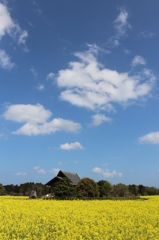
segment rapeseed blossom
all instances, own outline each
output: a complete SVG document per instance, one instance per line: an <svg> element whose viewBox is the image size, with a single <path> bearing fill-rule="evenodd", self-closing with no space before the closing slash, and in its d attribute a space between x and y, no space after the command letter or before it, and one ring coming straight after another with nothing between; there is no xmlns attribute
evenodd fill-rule
<svg viewBox="0 0 159 240"><path fill-rule="evenodd" d="M107 240L118 240L139 239L143 240L150 239L155 240L159 239L159 197L151 197L144 201L138 200L125 200L121 201L103 200L102 201L98 200L87 201L77 200L70 201L44 200L40 199L30 200L28 198L16 197L0 197L0 239L7 240L13 239L18 240L24 239L29 240L47 240L51 239L68 240L92 239Z"/></svg>

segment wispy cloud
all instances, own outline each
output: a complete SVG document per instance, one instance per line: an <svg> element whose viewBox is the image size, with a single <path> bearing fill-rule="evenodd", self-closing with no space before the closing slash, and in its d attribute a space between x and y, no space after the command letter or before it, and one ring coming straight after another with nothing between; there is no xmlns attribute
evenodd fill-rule
<svg viewBox="0 0 159 240"><path fill-rule="evenodd" d="M36 76L38 75L36 70L33 66L30 70L34 76L34 77L38 77Z"/></svg>
<svg viewBox="0 0 159 240"><path fill-rule="evenodd" d="M8 70L12 69L15 65L11 60L10 56L6 54L6 52L4 50L0 49L0 67L1 67Z"/></svg>
<svg viewBox="0 0 159 240"><path fill-rule="evenodd" d="M137 55L136 55L132 61L131 65L134 67L138 65L145 65L146 63L145 59L141 56Z"/></svg>
<svg viewBox="0 0 159 240"><path fill-rule="evenodd" d="M4 136L4 133L0 133L0 138L1 140Z"/></svg>
<svg viewBox="0 0 159 240"><path fill-rule="evenodd" d="M21 128L16 131L11 132L14 134L21 135L26 135L30 136L32 135L47 134L54 133L57 131L73 132L77 132L81 129L81 125L78 123L72 121L59 118L56 118L52 120L48 121L50 117L53 114L48 110L46 110L43 106L39 104L35 105L29 105L31 104L26 105L22 104L16 104L18 105L13 105L9 106L2 116L3 117L7 120L10 120L21 123L26 123Z"/></svg>
<svg viewBox="0 0 159 240"><path fill-rule="evenodd" d="M101 173L102 174L104 178L109 178L118 177L122 177L123 174L119 172L116 172L114 169L111 173L109 169L104 169L97 167L96 166L93 170L94 173L99 173L97 174Z"/></svg>
<svg viewBox="0 0 159 240"><path fill-rule="evenodd" d="M53 80L55 75L53 72L51 72L46 76L46 80Z"/></svg>
<svg viewBox="0 0 159 240"><path fill-rule="evenodd" d="M44 84L38 84L37 88L39 91L43 91L45 88Z"/></svg>
<svg viewBox="0 0 159 240"><path fill-rule="evenodd" d="M37 2L38 1L33 0L35 1L32 1L32 2L35 7L35 12L44 19L45 19L44 15L42 10Z"/></svg>
<svg viewBox="0 0 159 240"><path fill-rule="evenodd" d="M47 172L51 172L55 177L57 175L60 170L61 169L56 168L53 168Z"/></svg>
<svg viewBox="0 0 159 240"><path fill-rule="evenodd" d="M28 32L27 31L20 28L19 24L12 19L6 5L2 3L0 3L0 24L0 39L7 34L8 34L15 40L17 44L23 46L24 51L28 52L28 49L26 45L26 40L28 36Z"/></svg>
<svg viewBox="0 0 159 240"><path fill-rule="evenodd" d="M118 36L122 36L125 35L127 28L130 28L131 27L129 23L128 22L128 11L127 13L126 9L122 8L121 7L120 12L117 18L115 19L114 24L114 28L116 29L117 33Z"/></svg>
<svg viewBox="0 0 159 240"><path fill-rule="evenodd" d="M91 126L95 127L93 126L98 126L105 122L111 123L112 121L112 119L108 117L104 116L106 115L100 114L95 114L97 115L93 115L92 118L92 123L89 125Z"/></svg>
<svg viewBox="0 0 159 240"><path fill-rule="evenodd" d="M18 172L14 174L17 176L26 176L28 174L25 172Z"/></svg>
<svg viewBox="0 0 159 240"><path fill-rule="evenodd" d="M124 72L120 73L114 70L109 69L104 67L97 59L96 53L89 49L88 51L82 52L77 52L73 54L79 59L69 63L69 68L59 71L57 79L57 83L58 87L64 89L60 95L60 99L68 102L79 107L84 107L93 110L101 110L114 111L114 102L124 106L141 99L150 93L154 85L155 78L154 74L150 71L145 72L145 68L133 76L128 72Z"/></svg>
<svg viewBox="0 0 159 240"><path fill-rule="evenodd" d="M139 138L139 142L142 143L158 144L159 144L159 132L150 132L150 133Z"/></svg>
<svg viewBox="0 0 159 240"><path fill-rule="evenodd" d="M126 31L131 28L131 26L128 21L128 13L125 8L119 8L120 12L116 19L114 21L114 27L115 31L116 31L114 36L110 37L108 41L108 45L111 47L116 47L120 45L120 41L122 37L126 36Z"/></svg>
<svg viewBox="0 0 159 240"><path fill-rule="evenodd" d="M46 174L45 170L41 168L39 167L41 166L35 166L34 169L36 172L36 173L41 174Z"/></svg>
<svg viewBox="0 0 159 240"><path fill-rule="evenodd" d="M139 38L143 38L147 39L155 37L157 35L155 33L147 31L141 31L138 35Z"/></svg>
<svg viewBox="0 0 159 240"><path fill-rule="evenodd" d="M74 142L76 143L69 143L71 144L67 143L60 145L60 149L63 150L70 150L79 149L83 149L83 146L78 142Z"/></svg>

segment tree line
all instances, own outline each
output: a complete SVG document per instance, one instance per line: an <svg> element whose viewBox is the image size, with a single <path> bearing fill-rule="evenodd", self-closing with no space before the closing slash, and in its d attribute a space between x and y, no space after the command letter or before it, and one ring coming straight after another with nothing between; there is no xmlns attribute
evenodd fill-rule
<svg viewBox="0 0 159 240"><path fill-rule="evenodd" d="M83 198L96 198L101 197L99 198L121 197L137 196L140 195L144 196L147 195L159 195L159 193L158 188L145 186L140 184L140 185L131 184L127 185L120 183L113 185L108 181L106 180L101 180L97 182L96 183L93 179L87 178L82 178L78 183L76 187L73 186L68 178L62 178L64 179L60 181L55 184L54 190L54 194L55 198L69 198L71 197L76 198L74 197ZM0 195L5 195L9 194L10 195L29 196L31 192L33 190L37 192L37 196L39 197L50 193L51 192L51 188L41 183L28 182L18 185L14 185L12 184L3 186L0 182Z"/></svg>
<svg viewBox="0 0 159 240"><path fill-rule="evenodd" d="M49 193L50 191L50 187L45 185L41 183L28 182L18 185L14 185L12 184L8 185L4 185L0 184L0 195L8 195L6 194L17 196L15 195L24 196L29 196L31 192L32 191L36 191L38 196L41 196Z"/></svg>
<svg viewBox="0 0 159 240"><path fill-rule="evenodd" d="M64 179L56 183L54 189L54 194L55 198L71 198L69 197L76 198L101 198L122 197L128 197L142 195L142 196L147 195L157 195L159 194L158 189L157 189L153 187L149 187L141 185L138 185L138 186L134 184L130 185L126 185L121 183L114 185L113 185L109 182L105 180L101 180L97 182L96 182L92 179L88 178L84 178L79 181L76 187L73 186L68 178L64 178Z"/></svg>

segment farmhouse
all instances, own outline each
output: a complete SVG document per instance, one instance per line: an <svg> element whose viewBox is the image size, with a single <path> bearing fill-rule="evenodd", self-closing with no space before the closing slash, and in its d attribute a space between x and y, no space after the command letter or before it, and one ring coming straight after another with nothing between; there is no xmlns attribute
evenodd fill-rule
<svg viewBox="0 0 159 240"><path fill-rule="evenodd" d="M45 184L46 185L51 186L51 194L53 194L53 190L56 183L57 182L61 180L66 177L71 180L72 185L76 186L78 183L80 179L77 173L75 173L63 171L60 170L56 177L55 177Z"/></svg>

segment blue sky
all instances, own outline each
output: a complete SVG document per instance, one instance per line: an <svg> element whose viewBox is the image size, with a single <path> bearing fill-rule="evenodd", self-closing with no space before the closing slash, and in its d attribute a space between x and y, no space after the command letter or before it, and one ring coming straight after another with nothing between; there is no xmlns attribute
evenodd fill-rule
<svg viewBox="0 0 159 240"><path fill-rule="evenodd" d="M159 0L121 1L71 0L67 1L63 0L47 1L37 0L33 1L1 0L0 5L0 181L3 185L8 184L18 184L30 181L46 183L57 174L59 170L77 172L79 176L93 178L96 182L104 178L114 184L121 182L127 184L140 184L159 187L159 115L158 111L159 97L158 69L159 59L159 29L158 25L159 19Z"/></svg>

